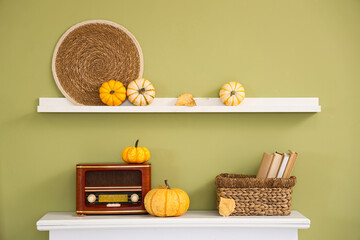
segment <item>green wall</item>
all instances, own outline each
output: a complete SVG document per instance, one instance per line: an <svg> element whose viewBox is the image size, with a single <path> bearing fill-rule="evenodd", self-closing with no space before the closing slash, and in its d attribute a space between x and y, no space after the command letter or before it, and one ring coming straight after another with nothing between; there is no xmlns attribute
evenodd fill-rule
<svg viewBox="0 0 360 240"><path fill-rule="evenodd" d="M256 172L263 152L295 150L300 153L294 172L298 179L293 195L293 207L311 219L311 229L299 231L300 239L359 239L360 160L358 156L360 129L359 96L360 81L360 0L293 0L229 0L223 1L193 0L114 0L110 1L86 0L38 1L0 0L0 93L1 104L0 127L0 240L35 240L47 239L47 232L37 232L35 222L48 211L75 211L75 163L121 162L121 151L138 139L152 152L152 186L156 187L168 178L172 185L187 191L191 200L191 209L215 209L215 195L214 179L217 174L224 172L252 174ZM305 113L185 114L52 114L35 112L39 97L62 97L54 82L51 71L52 52L60 36L72 25L89 19L106 19L123 25L135 35L143 49L145 64L144 76L155 84L158 97L176 97L183 92L190 92L197 97L216 97L220 86L228 81L240 81L245 87L248 97L320 97L322 113Z"/></svg>

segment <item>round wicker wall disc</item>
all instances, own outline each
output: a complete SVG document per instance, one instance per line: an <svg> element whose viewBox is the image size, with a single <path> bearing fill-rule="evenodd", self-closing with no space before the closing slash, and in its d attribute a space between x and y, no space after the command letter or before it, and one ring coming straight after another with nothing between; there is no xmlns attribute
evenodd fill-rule
<svg viewBox="0 0 360 240"><path fill-rule="evenodd" d="M143 57L141 47L133 35L126 29L120 25L109 21L101 20L91 20L76 24L65 32L58 42L54 51L52 62L52 70L55 81L59 89L68 100L77 105L104 105L99 98L99 89L102 83L111 80L116 80L120 81L127 87L128 83L138 78L141 78L143 73Z"/></svg>

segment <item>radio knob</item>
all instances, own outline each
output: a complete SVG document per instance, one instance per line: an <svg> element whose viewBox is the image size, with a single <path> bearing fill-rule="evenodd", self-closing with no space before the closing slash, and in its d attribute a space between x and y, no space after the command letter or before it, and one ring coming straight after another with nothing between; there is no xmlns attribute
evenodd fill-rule
<svg viewBox="0 0 360 240"><path fill-rule="evenodd" d="M87 199L89 203L94 203L96 200L96 196L93 194L89 194L91 195L88 195Z"/></svg>
<svg viewBox="0 0 360 240"><path fill-rule="evenodd" d="M132 194L130 197L131 201L134 202L138 202L139 198L139 195L137 194Z"/></svg>

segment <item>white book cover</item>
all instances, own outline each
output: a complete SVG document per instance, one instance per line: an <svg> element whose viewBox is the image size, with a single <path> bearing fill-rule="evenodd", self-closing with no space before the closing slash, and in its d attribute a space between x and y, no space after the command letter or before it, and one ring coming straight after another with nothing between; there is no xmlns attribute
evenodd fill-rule
<svg viewBox="0 0 360 240"><path fill-rule="evenodd" d="M277 176L277 178L282 178L283 175L287 164L290 156L288 153L284 153L284 156L279 170Z"/></svg>

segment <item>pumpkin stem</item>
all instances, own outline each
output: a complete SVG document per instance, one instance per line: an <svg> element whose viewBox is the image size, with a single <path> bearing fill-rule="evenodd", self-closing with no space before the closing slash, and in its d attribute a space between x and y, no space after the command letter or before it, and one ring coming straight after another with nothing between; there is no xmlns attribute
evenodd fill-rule
<svg viewBox="0 0 360 240"><path fill-rule="evenodd" d="M116 91L112 90L111 89L110 94L114 94L115 92Z"/></svg>
<svg viewBox="0 0 360 240"><path fill-rule="evenodd" d="M144 89L146 88L142 88L138 90L139 95L140 94L144 94L146 90Z"/></svg>
<svg viewBox="0 0 360 240"><path fill-rule="evenodd" d="M232 96L236 94L236 91L234 90L232 90L230 94Z"/></svg>
<svg viewBox="0 0 360 240"><path fill-rule="evenodd" d="M139 139L138 139L135 144L135 148L139 147L138 146Z"/></svg>
<svg viewBox="0 0 360 240"><path fill-rule="evenodd" d="M169 188L167 189L171 189L171 187L169 186L167 181L169 180L165 180L165 185Z"/></svg>

